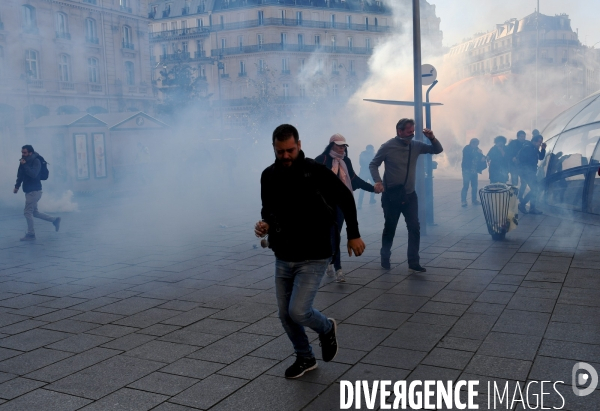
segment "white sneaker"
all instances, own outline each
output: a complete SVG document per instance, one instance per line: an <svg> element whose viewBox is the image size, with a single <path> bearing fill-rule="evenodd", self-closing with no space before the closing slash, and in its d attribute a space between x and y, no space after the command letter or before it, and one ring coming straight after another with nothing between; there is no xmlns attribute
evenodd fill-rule
<svg viewBox="0 0 600 411"><path fill-rule="evenodd" d="M327 277L333 278L335 273L335 272L333 264L329 264L326 270L326 273Z"/></svg>
<svg viewBox="0 0 600 411"><path fill-rule="evenodd" d="M342 271L342 269L340 269L336 271L336 282L341 283L346 281L345 277Z"/></svg>

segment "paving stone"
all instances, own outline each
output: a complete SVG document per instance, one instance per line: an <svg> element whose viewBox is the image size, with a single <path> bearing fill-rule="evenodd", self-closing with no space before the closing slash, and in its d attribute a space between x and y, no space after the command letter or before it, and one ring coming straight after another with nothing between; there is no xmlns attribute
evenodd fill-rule
<svg viewBox="0 0 600 411"><path fill-rule="evenodd" d="M489 333L497 319L497 317L493 316L465 313L450 330L448 335L451 336L470 339L481 340Z"/></svg>
<svg viewBox="0 0 600 411"><path fill-rule="evenodd" d="M125 317L122 315L113 314L100 312L88 311L76 316L70 318L73 320L87 322L101 324L108 324L123 318Z"/></svg>
<svg viewBox="0 0 600 411"><path fill-rule="evenodd" d="M179 314L168 319L163 320L162 323L172 325L182 326L186 326L194 323L208 317L213 314L218 312L220 310L202 307L198 307L189 311Z"/></svg>
<svg viewBox="0 0 600 411"><path fill-rule="evenodd" d="M147 360L158 361L166 363L170 363L180 358L188 355L198 350L198 347L188 345L171 343L172 342L160 341L151 341L126 352L125 355Z"/></svg>
<svg viewBox="0 0 600 411"><path fill-rule="evenodd" d="M432 297L444 288L444 284L439 282L427 281L405 280L399 284L388 291L388 293L409 295L416 296Z"/></svg>
<svg viewBox="0 0 600 411"><path fill-rule="evenodd" d="M338 346L341 348L350 348L365 351L369 351L376 347L382 341L391 334L392 330L386 329L348 324L339 324L337 328L337 336Z"/></svg>
<svg viewBox="0 0 600 411"><path fill-rule="evenodd" d="M33 320L27 320L16 323L0 328L0 332L4 335L12 335L21 333L30 330L31 330L45 325L49 323Z"/></svg>
<svg viewBox="0 0 600 411"><path fill-rule="evenodd" d="M134 332L140 330L132 327L128 327L110 324L107 324L93 329L87 333L113 338L118 338Z"/></svg>
<svg viewBox="0 0 600 411"><path fill-rule="evenodd" d="M565 281L566 273L553 272L539 271L530 271L525 278L526 281L539 282L552 282L561 283Z"/></svg>
<svg viewBox="0 0 600 411"><path fill-rule="evenodd" d="M113 322L115 323L113 324L140 328L144 328L181 314L179 311L160 309L162 308L151 308L149 309L127 317Z"/></svg>
<svg viewBox="0 0 600 411"><path fill-rule="evenodd" d="M136 390L124 388L105 397L81 409L83 411L118 411L135 410L144 411L149 410L168 399L168 396Z"/></svg>
<svg viewBox="0 0 600 411"><path fill-rule="evenodd" d="M460 317L445 315L419 312L412 315L409 320L411 322L426 324L441 325L452 326Z"/></svg>
<svg viewBox="0 0 600 411"><path fill-rule="evenodd" d="M404 295L384 294L376 299L366 306L365 308L386 311L394 311L408 313L414 313L428 301L427 297L412 296Z"/></svg>
<svg viewBox="0 0 600 411"><path fill-rule="evenodd" d="M218 374L250 380L256 378L260 375L274 366L279 362L276 360L249 356L245 356L226 367L218 371Z"/></svg>
<svg viewBox="0 0 600 411"><path fill-rule="evenodd" d="M407 370L412 370L425 358L426 353L417 351L388 347L379 346L368 353L361 361L361 363L372 364L396 368L401 368Z"/></svg>
<svg viewBox="0 0 600 411"><path fill-rule="evenodd" d="M95 400L99 399L155 371L164 366L162 363L125 356L117 356L70 375L47 386L50 390L57 391Z"/></svg>
<svg viewBox="0 0 600 411"><path fill-rule="evenodd" d="M160 337L170 333L177 330L182 327L162 324L155 324L139 331L137 333L151 335Z"/></svg>
<svg viewBox="0 0 600 411"><path fill-rule="evenodd" d="M282 335L285 331L279 318L267 317L243 328L244 332L271 336L276 337ZM205 321L220 321L218 320L208 319ZM210 326L206 328L212 328L213 332L215 329L215 327L210 327ZM222 335L227 335L230 333L228 332ZM244 323L233 323L236 324L246 324ZM194 324L195 327L198 324Z"/></svg>
<svg viewBox="0 0 600 411"><path fill-rule="evenodd" d="M25 351L30 351L69 337L73 334L49 330L39 329L35 329L1 339L0 344L1 347Z"/></svg>
<svg viewBox="0 0 600 411"><path fill-rule="evenodd" d="M73 411L77 410L91 402L90 400L43 389L38 389L15 399L0 406L0 411L42 410L47 411Z"/></svg>
<svg viewBox="0 0 600 411"><path fill-rule="evenodd" d="M446 336L438 343L437 347L442 348L467 351L474 352L478 349L482 341L478 340L465 339L463 338Z"/></svg>
<svg viewBox="0 0 600 411"><path fill-rule="evenodd" d="M22 375L56 362L71 356L72 354L60 351L47 349L43 348L39 348L0 362L0 371Z"/></svg>
<svg viewBox="0 0 600 411"><path fill-rule="evenodd" d="M325 391L318 396L307 406L302 411L338 411L340 408L340 388L338 384L334 384L329 386Z"/></svg>
<svg viewBox="0 0 600 411"><path fill-rule="evenodd" d="M192 408L168 402L165 402L152 409L152 411L183 411L198 410L196 409L192 409Z"/></svg>
<svg viewBox="0 0 600 411"><path fill-rule="evenodd" d="M202 409L207 409L224 399L230 400L233 393L246 384L247 380L218 375L212 375L170 399L170 402ZM247 402L244 404L239 404L242 409L252 409L254 404Z"/></svg>
<svg viewBox="0 0 600 411"><path fill-rule="evenodd" d="M575 288L563 287L559 298L558 303L564 304L583 305L585 306L600 307L600 290L596 289L587 289Z"/></svg>
<svg viewBox="0 0 600 411"><path fill-rule="evenodd" d="M324 390L325 386L302 381L294 381L295 384L291 384L283 378L265 375L263 375L248 384L231 395L211 409L215 411L227 411L235 409L243 409L249 411L258 411L284 409L301 409Z"/></svg>
<svg viewBox="0 0 600 411"><path fill-rule="evenodd" d="M590 362L598 361L600 357L600 345L585 344L565 341L552 340L544 339L539 349L539 356L562 358L579 361Z"/></svg>
<svg viewBox="0 0 600 411"><path fill-rule="evenodd" d="M12 379L17 378L17 375L8 373L0 372L0 383L2 383L8 381Z"/></svg>
<svg viewBox="0 0 600 411"><path fill-rule="evenodd" d="M432 380L453 381L457 380L461 372L458 370L438 367L427 365L422 364L417 367L409 376L406 380L410 382L411 381L419 380L420 381Z"/></svg>
<svg viewBox="0 0 600 411"><path fill-rule="evenodd" d="M188 357L192 358L229 364L249 353L264 345L274 338L271 337L253 334L241 333L238 333L225 337L214 343L195 352Z"/></svg>
<svg viewBox="0 0 600 411"><path fill-rule="evenodd" d="M556 302L554 299L539 298L529 297L520 297L515 294L507 306L508 309L528 311L544 312L548 313L552 313Z"/></svg>
<svg viewBox="0 0 600 411"><path fill-rule="evenodd" d="M527 361L505 358L487 356L476 354L472 359L465 371L473 374L500 378L512 380L522 381L526 380L528 374L532 364L532 361Z"/></svg>
<svg viewBox="0 0 600 411"><path fill-rule="evenodd" d="M26 393L34 390L46 384L45 383L38 381L33 380L19 377L0 384L0 398L10 400Z"/></svg>
<svg viewBox="0 0 600 411"><path fill-rule="evenodd" d="M463 370L471 359L473 355L471 352L441 348L435 348L422 362L422 364L439 367Z"/></svg>
<svg viewBox="0 0 600 411"><path fill-rule="evenodd" d="M187 358L182 358L168 365L159 371L163 372L188 377L198 379L204 379L225 367L225 365L218 363Z"/></svg>
<svg viewBox="0 0 600 411"><path fill-rule="evenodd" d="M447 315L458 316L462 315L469 307L469 305L463 304L457 304L438 302L429 301L422 307L421 307L419 311L422 312Z"/></svg>
<svg viewBox="0 0 600 411"><path fill-rule="evenodd" d="M149 335L134 333L123 336L123 337L115 339L107 343L102 345L103 347L117 350L128 351L155 339L156 337Z"/></svg>
<svg viewBox="0 0 600 411"><path fill-rule="evenodd" d="M550 314L526 311L510 310L505 310L500 317L491 331L528 335L537 336L543 336L545 332L550 318Z"/></svg>
<svg viewBox="0 0 600 411"><path fill-rule="evenodd" d="M65 332L77 334L78 333L82 333L99 327L99 325L85 322L68 319L55 322L43 326L44 329L48 329L52 330Z"/></svg>
<svg viewBox="0 0 600 411"><path fill-rule="evenodd" d="M96 309L96 311L128 316L138 313L164 303L166 301L162 300L149 298L135 297L131 297Z"/></svg>
<svg viewBox="0 0 600 411"><path fill-rule="evenodd" d="M56 362L25 375L26 377L47 382L52 382L65 377L73 373L81 370L119 354L119 351L100 348L92 348L92 349Z"/></svg>
<svg viewBox="0 0 600 411"><path fill-rule="evenodd" d="M477 352L478 354L492 356L499 356L505 358L509 358L532 361L535 357L541 342L541 337L535 336L512 334L491 332L487 337Z"/></svg>
<svg viewBox="0 0 600 411"><path fill-rule="evenodd" d="M171 396L176 395L199 381L196 379L160 372L155 372L144 377L128 386L130 388Z"/></svg>
<svg viewBox="0 0 600 411"><path fill-rule="evenodd" d="M595 344L600 343L600 325L578 324L561 323L555 322L550 322L544 337L549 339Z"/></svg>
<svg viewBox="0 0 600 411"><path fill-rule="evenodd" d="M287 335L285 334L276 338L252 352L251 355L263 358L275 359L280 361L290 356L294 351L291 343ZM315 348L313 346L313 351Z"/></svg>
<svg viewBox="0 0 600 411"><path fill-rule="evenodd" d="M87 334L78 334L49 345L48 344L47 348L76 353L80 353L89 349L106 343L112 340L112 338Z"/></svg>
<svg viewBox="0 0 600 411"><path fill-rule="evenodd" d="M501 304L508 304L514 293L509 292L493 291L483 291L477 299L478 302L486 303Z"/></svg>
<svg viewBox="0 0 600 411"><path fill-rule="evenodd" d="M408 322L400 326L399 329L392 334L385 340L380 345L398 348L402 348L428 352L438 343L448 330L449 326L435 325L430 325L424 328L421 324Z"/></svg>

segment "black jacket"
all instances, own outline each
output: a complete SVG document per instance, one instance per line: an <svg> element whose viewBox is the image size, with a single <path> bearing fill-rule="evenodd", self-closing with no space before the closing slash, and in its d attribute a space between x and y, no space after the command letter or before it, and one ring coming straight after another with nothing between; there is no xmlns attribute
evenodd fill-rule
<svg viewBox="0 0 600 411"><path fill-rule="evenodd" d="M508 174L509 168L508 155L506 152L506 147L504 147L504 155L502 152L495 144L489 151L487 155L489 162L489 177L491 182L500 182L505 183L508 179Z"/></svg>
<svg viewBox="0 0 600 411"><path fill-rule="evenodd" d="M347 167L352 186L353 191L359 188L368 192L374 192L374 186L368 183L361 178L356 174L354 170L350 159L349 159L347 155L343 159ZM326 154L321 154L315 158L315 162L326 166L330 170L332 169L333 159L330 155Z"/></svg>
<svg viewBox="0 0 600 411"><path fill-rule="evenodd" d="M302 150L297 160L289 168L275 163L264 170L261 176L261 190L262 208L261 213L263 220L269 224L269 243L277 258L286 261L295 262L330 258L333 254L332 235L335 222L336 207L340 207L345 216L348 240L361 237L358 228L357 214L353 196L346 186L326 167L306 158Z"/></svg>
<svg viewBox="0 0 600 411"><path fill-rule="evenodd" d="M509 142L506 148L506 153L509 163L509 164L513 164L513 158L515 158L523 146L524 142L526 141L521 141L517 139L514 139Z"/></svg>
<svg viewBox="0 0 600 411"><path fill-rule="evenodd" d="M537 169L538 161L543 160L545 157L546 152L545 149L540 150L530 141L526 141L521 149L517 155L517 159L518 163L520 169L524 171L536 171Z"/></svg>
<svg viewBox="0 0 600 411"><path fill-rule="evenodd" d="M462 160L461 167L463 171L481 173L487 166L484 155L482 153L479 148L474 148L469 144L463 148L463 155Z"/></svg>
<svg viewBox="0 0 600 411"><path fill-rule="evenodd" d="M19 189L23 183L23 192L28 193L34 191L42 191L42 186L40 178L41 163L36 152L25 158L26 162L25 164L20 164L18 170L15 188Z"/></svg>

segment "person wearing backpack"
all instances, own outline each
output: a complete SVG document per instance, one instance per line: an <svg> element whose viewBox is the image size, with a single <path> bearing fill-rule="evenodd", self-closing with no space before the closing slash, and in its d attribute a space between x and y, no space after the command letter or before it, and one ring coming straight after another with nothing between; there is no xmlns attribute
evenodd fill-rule
<svg viewBox="0 0 600 411"><path fill-rule="evenodd" d="M349 255L361 256L365 248L358 229L357 213L352 193L342 181L325 166L305 157L301 147L298 131L293 125L283 124L274 129L272 139L276 162L264 170L261 177L262 220L255 223L254 232L257 237L268 237L268 245L275 253L275 289L280 321L295 350L296 360L285 372L285 378L297 378L317 368L317 363L304 327L310 328L319 335L323 362L329 362L337 355L336 320L327 317L313 307L313 303L328 265L334 252L331 239L335 228L335 209L340 206L346 220Z"/></svg>
<svg viewBox="0 0 600 411"><path fill-rule="evenodd" d="M340 134L334 134L329 140L329 142L322 154L315 158L315 162L324 165L334 173L348 188L352 192L359 188L367 192L376 193L373 185L369 184L356 174L353 168L352 163L348 155L348 145L344 136ZM341 255L339 238L344 221L344 216L341 210L337 207L337 228L338 232L334 234L334 248L335 252L333 259L326 272L328 277L335 277L336 282L346 282L341 265Z"/></svg>
<svg viewBox="0 0 600 411"><path fill-rule="evenodd" d="M13 192L17 194L22 183L26 200L24 212L28 227L25 237L19 239L22 241L32 241L36 239L34 228L33 216L53 223L55 231L59 231L61 219L60 217L55 217L39 212L37 206L42 194L42 187L41 180L47 180L49 173L47 168L47 164L43 157L36 153L31 145L24 145L21 151L22 156L18 170L16 183Z"/></svg>

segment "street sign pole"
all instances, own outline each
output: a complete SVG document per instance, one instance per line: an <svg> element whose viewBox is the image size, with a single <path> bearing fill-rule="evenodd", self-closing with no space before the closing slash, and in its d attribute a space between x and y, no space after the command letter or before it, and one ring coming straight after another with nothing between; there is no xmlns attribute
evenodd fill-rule
<svg viewBox="0 0 600 411"><path fill-rule="evenodd" d="M422 94L421 45L420 14L420 0L412 0L413 12L413 52L414 74L414 95L415 113L414 117L415 121L415 139L422 142L424 137L422 132L423 128L423 98ZM427 221L426 211L427 197L425 187L425 171L423 158L419 157L417 164L416 175L416 191L419 198L419 215ZM427 235L427 224L421 225L421 234Z"/></svg>
<svg viewBox="0 0 600 411"><path fill-rule="evenodd" d="M427 212L426 223L430 225L435 225L434 218L433 191L433 162L431 154L426 154L426 179L425 183L427 195ZM426 128L431 129L431 107L429 97L430 90L439 82L435 79L427 90L426 95L426 103L425 107L426 113Z"/></svg>

